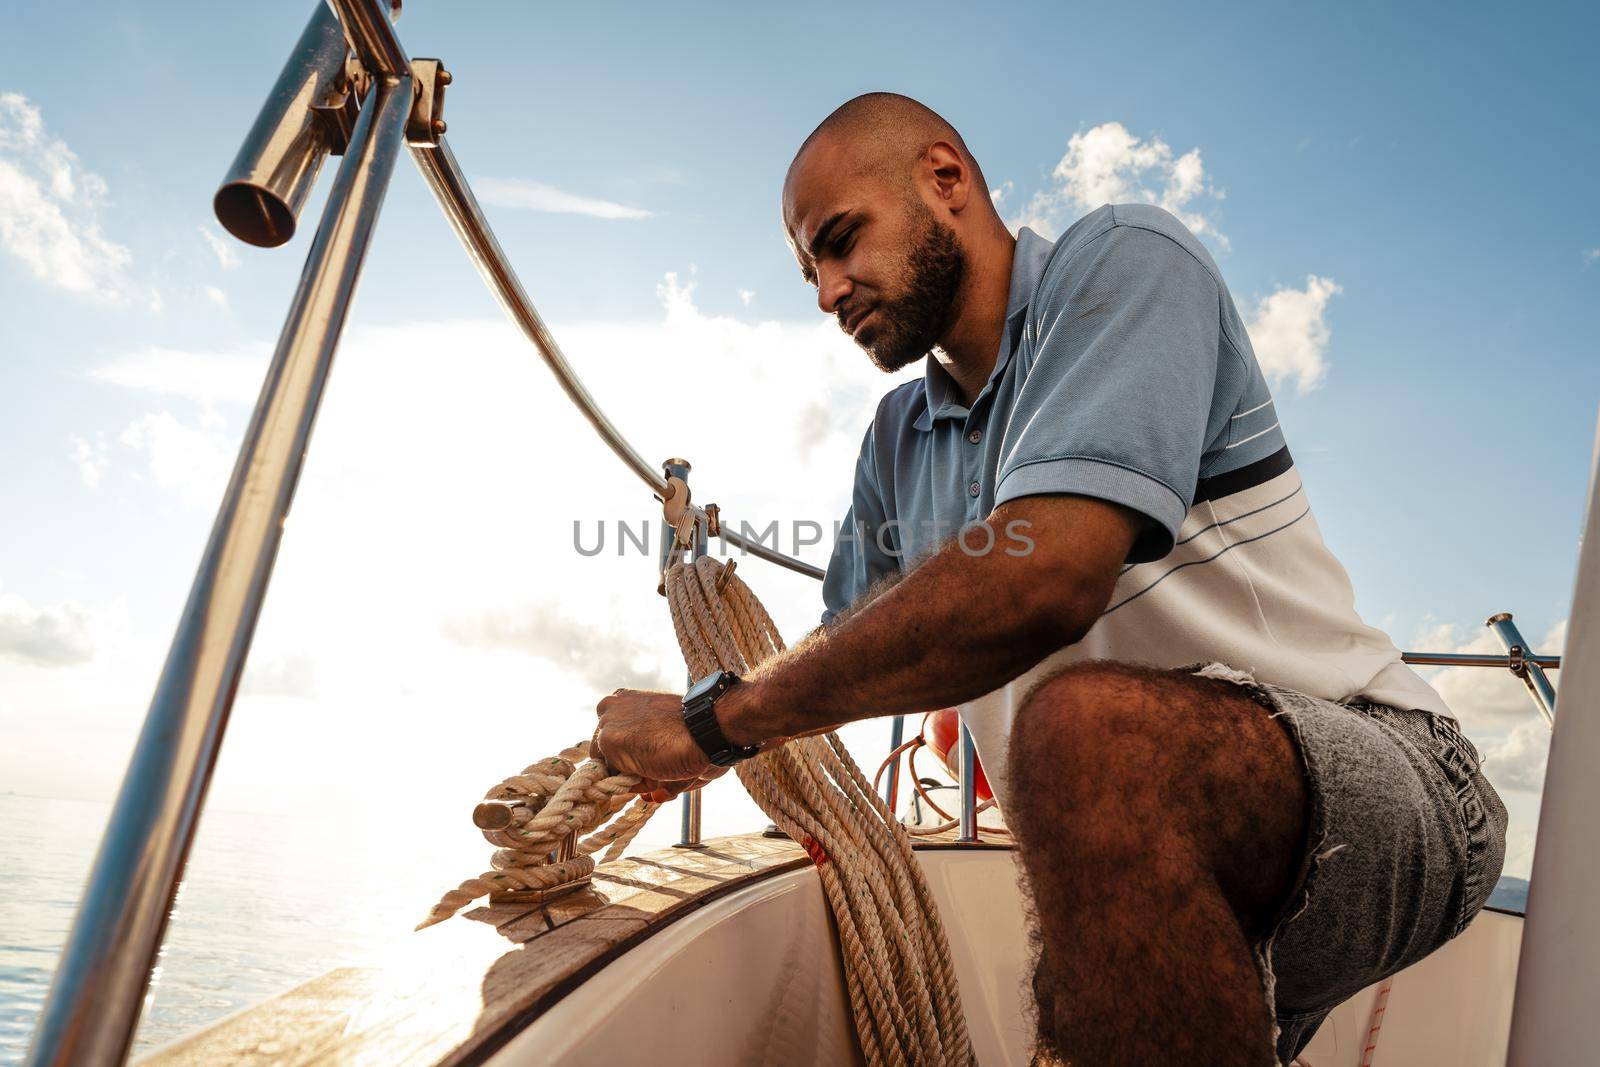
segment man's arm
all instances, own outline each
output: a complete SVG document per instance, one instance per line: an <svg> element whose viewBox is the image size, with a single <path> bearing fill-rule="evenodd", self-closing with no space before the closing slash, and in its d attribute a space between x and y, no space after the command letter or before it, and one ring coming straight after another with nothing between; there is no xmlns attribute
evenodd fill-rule
<svg viewBox="0 0 1600 1067"><path fill-rule="evenodd" d="M725 734L735 744L754 744L832 728L856 719L949 706L976 698L1011 681L1055 651L1081 639L1103 610L1129 550L1146 519L1123 507L1085 497L1037 496L1002 504L986 521L991 531L968 530L965 549L954 540L862 608L765 663L719 703L717 713ZM1009 537L1008 529L1021 531L1032 543Z"/></svg>
<svg viewBox="0 0 1600 1067"><path fill-rule="evenodd" d="M832 613L832 617L814 630L807 636L824 633L843 624L847 620L859 613L894 587L906 576L906 572L895 570L887 573L876 579L852 602Z"/></svg>
<svg viewBox="0 0 1600 1067"><path fill-rule="evenodd" d="M1173 235L1182 226L1153 209L1127 209L1133 222L1110 229L1073 255L1054 257L1040 284L1038 351L1007 421L989 529L998 549L973 558L950 544L860 611L754 672L751 684L730 690L716 709L725 734L733 742L756 743L830 727L860 717L948 706L993 690L1084 634L1104 609L1123 562L1160 559L1171 549L1193 499L1214 417L1244 385L1234 370L1239 354L1230 348L1224 364L1219 310L1224 293L1203 251ZM694 779L705 769L705 758L685 729L674 697L625 693L603 700L597 742L615 768L662 780ZM1005 554L1007 523L1028 520L1034 550L1024 557ZM1214 403L1218 387L1230 390L1221 407ZM876 473L869 463L857 481Z"/></svg>
<svg viewBox="0 0 1600 1067"><path fill-rule="evenodd" d="M761 744L831 728L859 718L949 706L1001 687L1056 650L1079 640L1100 616L1132 544L1147 520L1131 509L1083 496L1030 496L1001 505L985 522L993 539L976 526L967 532L967 551L953 541L863 607L765 663L719 701L716 713L724 734L735 744ZM706 758L683 725L677 695L622 691L600 702L596 745L614 769L646 777L650 784L692 782L706 771Z"/></svg>

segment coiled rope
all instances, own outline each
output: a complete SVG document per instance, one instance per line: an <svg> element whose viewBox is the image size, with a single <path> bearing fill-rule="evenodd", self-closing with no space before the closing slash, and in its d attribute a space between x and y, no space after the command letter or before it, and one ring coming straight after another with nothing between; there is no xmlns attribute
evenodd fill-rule
<svg viewBox="0 0 1600 1067"><path fill-rule="evenodd" d="M484 799L510 802L510 825L500 830L481 830L486 840L498 847L491 857L492 870L466 881L443 895L417 930L447 919L474 900L494 892L546 889L589 875L596 865L592 853L607 848L603 861L618 858L659 805L629 793L639 780L636 776L610 773L602 762L587 759L589 745L587 741L538 762L491 788ZM555 859L566 840L579 840L570 859ZM626 812L605 824L626 807Z"/></svg>
<svg viewBox="0 0 1600 1067"><path fill-rule="evenodd" d="M857 1036L868 1065L971 1065L973 1059L948 943L933 900L904 828L887 808L834 733L791 740L737 766L740 781L775 824L810 853L836 925ZM491 788L487 799L513 802L512 826L483 834L497 848L490 871L446 894L422 925L438 922L490 891L547 887L594 869L593 853L606 848L606 860L617 856L658 806L638 798L628 807L628 792L639 780L611 773L578 745ZM676 563L666 574L665 586L674 628L691 675L698 678L720 669L743 674L785 647L769 614L729 564L705 556L690 564ZM565 839L578 840L574 859L554 860Z"/></svg>

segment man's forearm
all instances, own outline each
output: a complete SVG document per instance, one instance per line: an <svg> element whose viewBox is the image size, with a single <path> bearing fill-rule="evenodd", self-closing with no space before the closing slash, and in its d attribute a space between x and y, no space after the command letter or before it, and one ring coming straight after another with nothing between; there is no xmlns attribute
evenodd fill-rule
<svg viewBox="0 0 1600 1067"><path fill-rule="evenodd" d="M1003 549L973 557L952 542L865 606L766 663L718 706L725 733L734 743L756 743L830 728L856 719L949 706L990 692L1021 674L1055 650L1077 640L1102 609L1111 585L1103 580L1077 583L1065 575L1055 582L1042 582L1040 561L1008 555Z"/></svg>

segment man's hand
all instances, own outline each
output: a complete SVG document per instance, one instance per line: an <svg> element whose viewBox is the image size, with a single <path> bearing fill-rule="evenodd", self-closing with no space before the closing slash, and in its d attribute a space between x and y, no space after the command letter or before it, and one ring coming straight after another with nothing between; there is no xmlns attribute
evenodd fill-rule
<svg viewBox="0 0 1600 1067"><path fill-rule="evenodd" d="M599 722L591 744L591 756L605 762L613 771L637 775L643 779L635 791L649 796L660 803L690 789L698 788L727 770L711 764L682 721L682 698L677 694L620 689L600 701L597 710Z"/></svg>

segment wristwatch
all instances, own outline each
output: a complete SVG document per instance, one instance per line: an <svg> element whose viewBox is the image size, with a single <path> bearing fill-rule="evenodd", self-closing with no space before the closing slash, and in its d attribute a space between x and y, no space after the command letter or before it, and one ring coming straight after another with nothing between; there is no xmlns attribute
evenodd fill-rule
<svg viewBox="0 0 1600 1067"><path fill-rule="evenodd" d="M683 719L692 736L713 764L726 767L759 754L759 746L740 746L731 744L724 735L715 715L715 703L722 695L742 680L737 675L726 671L717 671L693 683L683 699Z"/></svg>

